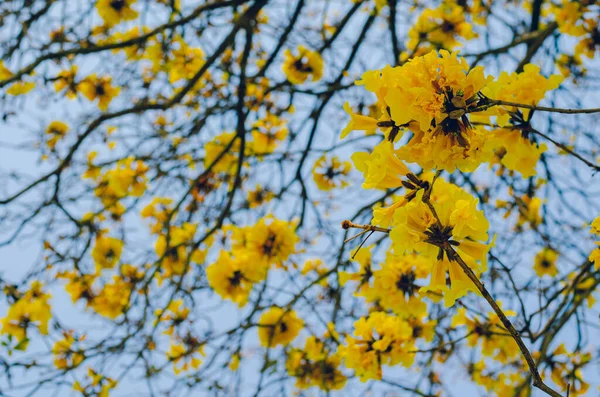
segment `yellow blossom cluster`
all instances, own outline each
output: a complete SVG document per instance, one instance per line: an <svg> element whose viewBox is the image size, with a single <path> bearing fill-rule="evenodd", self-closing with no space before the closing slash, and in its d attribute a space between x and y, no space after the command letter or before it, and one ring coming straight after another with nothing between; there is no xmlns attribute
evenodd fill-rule
<svg viewBox="0 0 600 397"><path fill-rule="evenodd" d="M351 119L342 132L342 139L353 130L361 130L371 134L379 128L393 145L380 143L371 154L355 154L355 166L365 174L366 187L389 188L389 184L374 184L368 181L375 179L372 174L387 174L385 164L389 159L394 169L389 172L396 180L390 182L400 186L399 175L407 172L402 162L416 163L425 170L436 169L452 172L458 169L464 172L474 171L481 163L491 161L494 151L502 153L502 164L512 170L520 171L525 178L535 174L535 166L541 153L546 150L545 145L538 145L531 141L530 111L508 106L496 106L495 100L535 105L542 99L547 91L557 88L563 78L554 75L547 79L540 74L540 69L533 65L525 65L524 72L509 74L504 72L496 79L490 76L485 77L483 67L479 66L470 69L466 61L455 54L441 49L413 58L401 66L366 72L357 83L376 95L381 116L377 119L369 116L354 114L348 105L344 106ZM393 144L402 136L404 131L410 131L408 142L395 149ZM491 116L495 116L497 127L491 123Z"/></svg>
<svg viewBox="0 0 600 397"><path fill-rule="evenodd" d="M435 48L451 50L461 46L460 40L470 40L478 37L473 31L472 25L466 21L466 16L465 9L454 1L444 1L438 8L426 8L419 16L417 20L412 26L408 33L408 37L407 48L412 54L407 53L403 54L403 59L413 54L422 54L430 51Z"/></svg>
<svg viewBox="0 0 600 397"><path fill-rule="evenodd" d="M286 345L293 341L304 327L304 321L299 318L294 310L289 310L284 308L273 306L262 314L258 323L258 334L260 342L264 347L274 347L278 345Z"/></svg>
<svg viewBox="0 0 600 397"><path fill-rule="evenodd" d="M325 391L338 390L342 389L346 383L346 378L340 369L342 359L338 353L332 352L326 346L325 341L314 336L310 336L306 341L303 349L298 348L294 348L287 352L286 367L287 373L296 378L296 387L300 389L315 387Z"/></svg>
<svg viewBox="0 0 600 397"><path fill-rule="evenodd" d="M423 190L419 191L413 200L393 211L390 236L393 250L398 254L414 251L429 261L431 278L429 285L421 290L444 294L446 307L452 305L456 299L466 294L469 290L476 291L475 286L460 267L450 252L455 251L476 274L480 274L487 269L487 255L490 248L488 232L489 224L482 211L477 209L478 200L457 186L438 179L430 192L429 203L423 203ZM450 281L448 286L447 273Z"/></svg>
<svg viewBox="0 0 600 397"><path fill-rule="evenodd" d="M351 163L347 161L342 161L336 156L328 156L324 155L317 160L314 165L312 170L313 178L318 188L323 191L330 191L333 189L346 187L348 184L347 176L351 170Z"/></svg>
<svg viewBox="0 0 600 397"><path fill-rule="evenodd" d="M7 315L1 321L1 333L6 334L15 339L19 343L14 347L18 350L26 350L30 337L30 332L33 328L44 335L48 335L48 324L52 316L49 302L50 294L42 290L43 284L38 281L34 281L29 289L24 292L15 291L11 291L11 294L15 300L8 309Z"/></svg>
<svg viewBox="0 0 600 397"><path fill-rule="evenodd" d="M495 360L505 364L519 356L519 351L518 347L498 317L494 312L490 312L485 320L479 316L469 317L465 308L459 308L452 319L452 326L457 327L462 326L466 327L467 340L470 347L474 347L481 342L481 351L484 356ZM509 310L502 310L506 316L515 316L516 312Z"/></svg>
<svg viewBox="0 0 600 397"><path fill-rule="evenodd" d="M284 55L284 63L283 61L282 69L290 83L295 84L303 84L310 77L314 83L322 78L324 65L321 55L317 52L313 51L302 45L297 47L295 55L290 49L287 49Z"/></svg>
<svg viewBox="0 0 600 397"><path fill-rule="evenodd" d="M340 345L338 351L343 358L345 366L354 370L356 375L363 381L382 378L382 365L402 365L408 368L413 362L415 357L414 350L413 330L408 322L398 317L381 312L373 312L367 318L363 317L355 322L353 336L347 336L345 345Z"/></svg>
<svg viewBox="0 0 600 397"><path fill-rule="evenodd" d="M263 218L253 225L243 227L229 226L231 233L231 251L222 250L217 260L206 268L208 282L212 289L224 299L228 299L243 307L248 301L249 296L255 284L265 280L271 266L283 267L289 256L296 252L296 245L300 239L295 232L293 223L271 217L267 219Z"/></svg>

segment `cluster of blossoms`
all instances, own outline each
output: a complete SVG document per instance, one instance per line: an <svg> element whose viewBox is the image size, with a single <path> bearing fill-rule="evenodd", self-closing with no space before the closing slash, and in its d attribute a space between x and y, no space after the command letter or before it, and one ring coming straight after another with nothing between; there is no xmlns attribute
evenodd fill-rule
<svg viewBox="0 0 600 397"><path fill-rule="evenodd" d="M389 232L391 244L386 258L378 270L374 268L369 247L361 248L352 257L360 266L357 272L340 274L340 282L358 282L356 293L372 304L371 314L355 323L355 337L348 337L339 350L348 368L354 369L361 380L382 379L381 364L410 364L414 358L414 341L428 330L426 297L436 301L443 297L445 306L449 307L470 291L481 292L472 279L487 271L487 257L493 241L488 234L489 224L475 197L459 187L442 179L441 172L473 172L483 163L500 164L501 169L520 172L523 177L535 175L536 162L547 147L536 142L530 122L533 112L502 104L506 102L535 105L543 99L547 91L557 88L562 80L559 76L543 77L538 66L526 65L521 73L502 73L497 79L484 75L483 67L471 67L454 53L441 50L414 57L401 66L366 72L357 83L377 97L376 110L366 115L354 113L347 102L344 107L351 120L342 132L342 139L356 129L370 135L380 130L385 138L369 152L357 152L352 155L353 164L364 176L363 189L404 189L404 193L392 196L392 205L374 207L372 225ZM504 364L517 360L519 350L496 314L492 313L485 319L468 317L464 308L453 319L453 327L465 327L470 345L474 346L482 340L482 354ZM439 35L441 42L456 39L436 27L435 17L444 18L455 26L465 23L459 8L446 4L439 9L430 11L420 17L423 32L416 36ZM519 225L529 224L535 229L540 221L539 209L543 202L538 198L523 197L516 200L519 211ZM535 269L538 274L553 274L557 253L547 248L537 256ZM520 379L503 376L492 382L490 375L488 385L513 384ZM421 167L421 173L415 175L408 166L411 162ZM470 36L470 26L455 31L464 37Z"/></svg>
<svg viewBox="0 0 600 397"><path fill-rule="evenodd" d="M346 378L339 368L342 360L339 354L329 351L326 346L325 341L311 335L306 341L303 349L297 348L293 348L287 353L286 368L289 374L297 379L296 384L296 388L303 389L316 386L322 390L340 390L346 385Z"/></svg>
<svg viewBox="0 0 600 397"><path fill-rule="evenodd" d="M583 65L583 58L593 59L600 50L600 40L598 35L599 27L598 21L600 17L600 8L596 2L590 1L573 2L566 0L558 0L544 4L546 11L547 17L552 20L558 25L558 29L562 34L573 37L578 42L573 47L571 44L572 54L564 53L556 60L556 64L565 77L573 75L576 78L584 75L588 72Z"/></svg>
<svg viewBox="0 0 600 397"><path fill-rule="evenodd" d="M42 284L36 280L27 291L22 292L7 285L4 292L14 300L9 308L6 316L1 321L1 333L9 335L10 339L14 338L17 342L14 348L18 350L26 350L30 338L28 332L33 329L44 335L48 335L48 324L51 317L49 301L50 295L42 290Z"/></svg>
<svg viewBox="0 0 600 397"><path fill-rule="evenodd" d="M269 219L263 218L254 225L243 227L230 226L231 236L231 249L221 251L216 262L208 266L206 271L209 284L223 299L227 299L237 303L240 307L246 304L254 285L266 279L269 269L273 266L282 267L291 254L296 253L296 245L300 239L295 232L293 222L287 222L273 217Z"/></svg>

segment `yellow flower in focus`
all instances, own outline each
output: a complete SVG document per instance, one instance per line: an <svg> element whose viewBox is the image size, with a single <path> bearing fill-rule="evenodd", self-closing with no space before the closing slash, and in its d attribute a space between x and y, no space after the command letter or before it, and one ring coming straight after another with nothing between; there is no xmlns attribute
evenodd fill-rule
<svg viewBox="0 0 600 397"><path fill-rule="evenodd" d="M542 75L538 66L531 64L526 64L521 73L513 73L501 72L497 79L487 84L481 91L484 95L493 99L526 104L531 105L535 105L545 97L546 92L558 88L564 79L561 75L552 75L547 78ZM511 113L521 112L520 117L524 120L529 120L530 109L518 109L514 107L506 106L495 106L487 111L487 113L496 115L496 122L499 126L504 127L512 125L511 120Z"/></svg>
<svg viewBox="0 0 600 397"><path fill-rule="evenodd" d="M273 306L267 311L263 313L258 323L258 334L261 344L265 347L273 347L279 345L287 345L295 339L304 326L304 322L299 318L294 310L286 310L282 308Z"/></svg>
<svg viewBox="0 0 600 397"><path fill-rule="evenodd" d="M390 236L394 253L399 254L415 251L422 256L429 259L432 266L430 270L431 278L429 286L421 288L421 292L433 291L444 294L445 306L450 306L469 291L478 292L474 285L454 259L448 255L448 248L452 247L477 275L487 269L487 255L490 248L487 231L490 226L482 211L477 209L478 200L462 189L438 178L431 192L430 201L436 212L437 218L433 215L429 206L422 202L423 191L418 192L416 198L404 206L395 210ZM447 272L450 277L450 287L447 283Z"/></svg>
<svg viewBox="0 0 600 397"><path fill-rule="evenodd" d="M558 253L550 248L544 248L543 250L536 254L534 264L534 269L537 275L540 277L547 275L551 277L556 277L558 274L558 270L556 266L556 261L558 257Z"/></svg>
<svg viewBox="0 0 600 397"><path fill-rule="evenodd" d="M357 170L362 172L365 180L362 187L366 189L388 189L398 187L402 185L402 177L407 175L410 171L406 165L399 159L394 152L392 143L388 141L383 141L375 147L372 153L360 152L356 152L351 157Z"/></svg>
<svg viewBox="0 0 600 397"><path fill-rule="evenodd" d="M312 171L314 180L320 190L327 191L337 188L343 188L349 185L346 177L351 170L351 163L347 161L342 161L336 156L329 157L325 155L316 160Z"/></svg>
<svg viewBox="0 0 600 397"><path fill-rule="evenodd" d="M137 0L98 0L96 4L96 9L106 25L109 26L113 26L122 22L136 19L138 16L138 12L133 9L132 6Z"/></svg>
<svg viewBox="0 0 600 397"><path fill-rule="evenodd" d="M384 123L390 120L379 120L372 117L353 113L349 103L345 101L344 109L348 115L350 115L350 120L346 127L342 130L340 138L342 139L346 137L351 131L357 131L355 130L364 131L368 135L374 134L379 127L380 122Z"/></svg>
<svg viewBox="0 0 600 397"><path fill-rule="evenodd" d="M295 56L289 48L285 51L282 69L289 81L293 84L302 84L310 77L314 83L322 78L324 65L323 60L320 54L314 51L310 50L304 46L299 45L296 51L296 55Z"/></svg>
<svg viewBox="0 0 600 397"><path fill-rule="evenodd" d="M96 265L100 269L113 268L118 262L121 256L124 244L123 241L113 237L109 237L102 235L98 235L96 238L94 247L92 250L92 257Z"/></svg>

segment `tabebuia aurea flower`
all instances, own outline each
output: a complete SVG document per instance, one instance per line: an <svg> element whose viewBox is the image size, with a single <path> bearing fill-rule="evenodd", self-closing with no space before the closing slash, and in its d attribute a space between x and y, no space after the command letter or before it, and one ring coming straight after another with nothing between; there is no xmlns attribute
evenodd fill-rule
<svg viewBox="0 0 600 397"><path fill-rule="evenodd" d="M355 322L353 336L348 336L344 344L339 346L338 351L343 358L346 367L354 370L356 375L364 382L371 379L380 380L382 376L382 365L402 365L408 368L413 362L415 357L414 348L413 330L408 322L398 317L381 312L373 312L367 318L363 317Z"/></svg>
<svg viewBox="0 0 600 397"><path fill-rule="evenodd" d="M96 9L106 25L110 27L125 21L136 19L138 16L138 12L133 9L131 5L135 4L136 0L98 0L96 4Z"/></svg>
<svg viewBox="0 0 600 397"><path fill-rule="evenodd" d="M441 179L437 179L431 191L427 203L423 202L424 191L418 192L416 198L405 205L395 210L392 220L390 235L394 252L398 254L414 252L429 260L431 264L430 272L431 276L429 286L422 288L423 293L429 291L443 294L446 306L450 306L469 291L477 292L476 287L457 263L454 252L460 256L477 276L487 269L487 256L490 246L488 232L489 224L482 211L477 209L478 200L462 189Z"/></svg>
<svg viewBox="0 0 600 397"><path fill-rule="evenodd" d="M510 75L503 72L497 80L490 76L485 77L483 66L470 67L465 59L441 49L411 59L400 66L365 72L357 83L377 96L377 107L381 110L379 118L354 113L348 103L343 107L350 116L350 121L342 132L342 139L355 129L370 134L380 130L392 144L391 149L400 161L417 164L425 170L443 170L451 173L457 169L464 172L474 172L482 163L491 161L496 150L503 165L509 169L520 171L524 178L535 175L535 166L540 156L546 149L546 145L536 143L529 123L532 112L526 109L499 105L498 100L534 105L544 98L546 92L558 87L563 78L554 75L547 78L541 75L539 68L533 65L525 65L523 72ZM406 143L395 147L405 132L411 134ZM355 160L356 167L364 173L364 166Z"/></svg>
<svg viewBox="0 0 600 397"><path fill-rule="evenodd" d="M312 171L313 175L313 179L320 190L329 191L335 188L342 188L348 186L347 176L350 172L352 168L351 163L347 161L342 161L336 156L328 156L324 155L317 160L314 165Z"/></svg>
<svg viewBox="0 0 600 397"><path fill-rule="evenodd" d="M339 353L333 351L327 346L326 341L333 339L328 333L322 338L318 338L314 336L307 338L303 349L293 348L287 353L286 368L288 374L296 378L296 387L300 389L306 389L312 387L317 387L322 390L326 391L342 389L346 384L347 379L340 369L341 365L342 359ZM333 329L333 324L328 325ZM337 336L332 337L337 339Z"/></svg>
<svg viewBox="0 0 600 397"><path fill-rule="evenodd" d="M287 345L295 339L304 326L304 322L299 318L294 310L290 310L283 308L274 306L262 314L258 323L258 334L260 342L264 347L274 347L278 345Z"/></svg>
<svg viewBox="0 0 600 397"><path fill-rule="evenodd" d="M290 49L287 49L284 55L284 60L282 69L291 84L302 84L310 77L314 83L322 78L324 65L321 55L317 52L309 49L302 45L299 45L294 54Z"/></svg>

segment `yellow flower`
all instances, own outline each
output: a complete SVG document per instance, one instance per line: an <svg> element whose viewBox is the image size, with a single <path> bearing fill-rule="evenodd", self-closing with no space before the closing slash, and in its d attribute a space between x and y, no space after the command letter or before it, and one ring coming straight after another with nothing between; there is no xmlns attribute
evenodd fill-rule
<svg viewBox="0 0 600 397"><path fill-rule="evenodd" d="M349 122L342 132L340 138L342 139L346 137L351 131L357 131L355 130L364 131L368 135L375 133L378 127L380 121L372 117L362 115L353 113L349 103L345 102L344 106L344 110L349 114L351 118Z"/></svg>
<svg viewBox="0 0 600 397"><path fill-rule="evenodd" d="M191 266L190 262L194 262L199 264L203 264L206 254L205 250L196 249L190 252L188 246L193 245L193 239L196 233L197 225L189 223L185 223L180 226L173 226L170 228L168 242L166 235L160 235L157 240L155 246L156 255L161 259L161 267L166 278L171 277L174 275L181 275L190 270Z"/></svg>
<svg viewBox="0 0 600 397"><path fill-rule="evenodd" d="M106 111L112 99L118 95L120 91L120 87L113 87L111 84L112 78L109 76L105 76L98 78L95 73L83 79L78 85L77 88L88 100L93 101L98 99L98 106L102 111Z"/></svg>
<svg viewBox="0 0 600 397"><path fill-rule="evenodd" d="M391 310L399 316L404 318L413 316L418 317L424 314L427 308L419 293L420 286L416 283L417 278L427 278L429 274L428 270L430 266L429 262L425 259L413 254L413 255L400 256L388 255L386 259L381 265L381 269L374 272L373 290L378 302L383 308Z"/></svg>
<svg viewBox="0 0 600 397"><path fill-rule="evenodd" d="M95 295L89 306L97 313L110 319L114 319L124 313L129 305L129 302L132 289L132 285L118 276L113 276L113 282L105 284Z"/></svg>
<svg viewBox="0 0 600 397"><path fill-rule="evenodd" d="M57 369L65 370L79 366L85 358L85 356L81 350L73 348L75 343L85 339L85 337L79 338L75 338L72 332L64 332L64 338L56 342L52 348L52 352L54 356L54 364Z"/></svg>
<svg viewBox="0 0 600 397"><path fill-rule="evenodd" d="M516 200L519 206L519 214L518 225L521 226L525 224L525 223L529 223L534 230L543 221L542 217L540 213L544 201L537 197L531 198L526 195L521 198Z"/></svg>
<svg viewBox="0 0 600 397"><path fill-rule="evenodd" d="M478 37L472 30L472 25L465 20L466 13L463 8L452 1L444 1L437 9L426 8L409 31L407 47L411 51L417 49L421 44L430 43L436 48L452 50L451 49L461 46L459 39L469 40Z"/></svg>
<svg viewBox="0 0 600 397"><path fill-rule="evenodd" d="M80 274L74 270L72 271L61 273L56 277L67 280L67 284L65 287L66 292L70 295L72 300L74 303L83 298L90 302L94 299L94 293L92 290L92 286L98 275L88 274Z"/></svg>
<svg viewBox="0 0 600 397"><path fill-rule="evenodd" d="M373 276L372 261L372 256L371 251L374 246L369 246L367 247L358 247L351 252L351 259L359 264L359 269L355 272L344 272L346 271L339 272L339 279L342 286L351 281L358 283L355 294L357 296L369 296L371 292L372 288L370 284Z"/></svg>
<svg viewBox="0 0 600 397"><path fill-rule="evenodd" d="M205 356L204 349L204 345L199 343L197 339L189 335L183 339L182 343L171 342L170 349L167 353L167 357L173 364L174 373L177 374L193 369L198 369L202 362L199 356Z"/></svg>
<svg viewBox="0 0 600 397"><path fill-rule="evenodd" d="M265 278L267 269L256 264L251 258L238 251L235 258L225 251L221 251L219 257L216 262L210 265L206 270L208 282L212 289L224 299L228 299L236 303L241 307L245 305L255 283Z"/></svg>
<svg viewBox="0 0 600 397"><path fill-rule="evenodd" d="M477 292L476 288L452 256L448 256L448 250L451 246L476 274L485 271L487 266L487 254L491 246L487 244L489 223L481 210L477 210L478 200L460 188L443 180L438 178L431 192L430 201L438 218L432 212L428 205L422 202L423 191L418 192L414 200L395 210L390 235L394 252L400 254L414 251L431 261L431 280L429 286L421 288L422 292L432 291L443 293L446 306L451 306L455 300L471 291ZM450 277L450 288L447 284L446 272Z"/></svg>
<svg viewBox="0 0 600 397"><path fill-rule="evenodd" d="M556 277L558 274L558 270L556 267L556 261L558 257L558 253L550 248L544 248L543 250L536 254L534 263L534 269L537 275L540 277L547 275L551 277Z"/></svg>
<svg viewBox="0 0 600 397"><path fill-rule="evenodd" d="M17 300L9 307L7 315L1 321L2 328L0 332L15 338L19 342L15 349L25 350L28 344L29 338L28 331L32 328L37 329L42 335L48 335L48 323L51 317L49 301L51 295L42 291L42 284L38 281L33 281L31 288L21 295L19 295Z"/></svg>
<svg viewBox="0 0 600 397"><path fill-rule="evenodd" d="M508 129L499 129L494 132L492 141L494 146L502 151L501 162L507 169L520 172L523 178L528 178L537 174L536 169L536 165L542 153L547 150L547 146L543 143L538 145L523 137L520 131Z"/></svg>
<svg viewBox="0 0 600 397"><path fill-rule="evenodd" d="M325 155L316 160L312 170L313 178L319 189L325 191L329 191L336 188L345 188L348 184L346 177L351 170L351 164L347 161L342 161L336 156L329 157Z"/></svg>
<svg viewBox="0 0 600 397"><path fill-rule="evenodd" d="M85 387L78 381L73 382L73 389L80 392L84 396L95 395L99 397L108 397L110 390L114 389L117 385L117 381L100 373L95 371L90 367L87 374L89 379Z"/></svg>
<svg viewBox="0 0 600 397"><path fill-rule="evenodd" d="M258 156L272 153L279 144L282 141L288 136L288 130L286 126L286 121L271 113L267 113L265 117L260 119L253 124L252 133L252 137L254 142L253 149Z"/></svg>
<svg viewBox="0 0 600 397"><path fill-rule="evenodd" d="M113 26L122 22L132 20L138 18L138 12L133 9L132 6L137 0L98 0L96 4L96 8L99 14L102 18L107 26Z"/></svg>
<svg viewBox="0 0 600 397"><path fill-rule="evenodd" d="M285 51L282 69L289 81L293 84L303 84L310 76L313 82L320 80L323 74L323 61L320 54L301 45L297 47L296 55L293 55L289 48Z"/></svg>
<svg viewBox="0 0 600 397"><path fill-rule="evenodd" d="M348 336L344 345L339 346L338 351L344 359L345 366L354 370L356 375L364 382L371 379L381 380L382 376L382 365L394 365L401 364L407 368L413 363L415 355L410 351L414 350L413 333L409 323L397 317L381 312L372 312L368 318L362 317L354 323L354 336Z"/></svg>
<svg viewBox="0 0 600 397"><path fill-rule="evenodd" d="M60 121L52 121L46 129L46 134L51 135L47 142L48 147L51 149L55 148L57 142L65 136L69 128L68 125Z"/></svg>
<svg viewBox="0 0 600 397"><path fill-rule="evenodd" d="M402 185L402 181L401 177L407 175L410 171L406 165L397 157L393 150L393 144L388 141L383 141L375 147L372 153L358 152L354 153L351 157L357 170L362 172L365 180L362 187L366 189L388 189L398 187Z"/></svg>
<svg viewBox="0 0 600 397"><path fill-rule="evenodd" d="M466 326L467 340L470 347L474 348L477 344L481 342L481 351L484 356L494 358L502 363L506 363L519 355L519 351L518 347L506 329L497 315L493 312L488 313L487 319L483 320L478 316L472 318L467 315L467 309L460 307L452 319L452 327L457 327L461 325ZM508 310L503 311L508 316L516 316L515 312ZM500 306L502 302L498 302Z"/></svg>
<svg viewBox="0 0 600 397"><path fill-rule="evenodd" d="M205 62L205 56L203 51L199 48L195 48L189 47L185 41L181 38L179 38L175 41L178 45L178 47L172 51L172 56L166 67L169 75L169 82L172 84L183 79L189 80L195 75Z"/></svg>
<svg viewBox="0 0 600 397"><path fill-rule="evenodd" d="M267 202L271 201L275 197L275 193L271 191L265 187L261 187L258 183L254 190L249 190L247 199L248 203L248 207L252 209L260 206Z"/></svg>
<svg viewBox="0 0 600 397"><path fill-rule="evenodd" d="M232 247L234 255L240 251L245 251L246 254L258 260L259 264L282 266L284 262L288 259L290 255L296 252L296 244L300 240L295 231L293 223L277 219L273 217L269 217L269 222L264 218L260 219L255 225L243 228L235 228L232 237L233 242Z"/></svg>
<svg viewBox="0 0 600 397"><path fill-rule="evenodd" d="M204 163L204 167L211 170L214 173L221 173L219 172L230 173L237 169L238 163L238 158L240 151L240 142L235 133L231 132L232 133L225 132L215 137L204 145L205 152ZM248 150L248 145L245 146Z"/></svg>
<svg viewBox="0 0 600 397"><path fill-rule="evenodd" d="M71 65L70 69L62 70L64 71L59 72L55 79L54 86L56 92L64 90L66 95L69 99L75 99L77 95L77 85L75 81L75 77L77 73L78 67L75 65Z"/></svg>
<svg viewBox="0 0 600 397"><path fill-rule="evenodd" d="M279 345L287 345L295 339L304 326L304 322L299 318L294 310L288 310L278 307L273 306L267 311L263 313L258 323L258 334L261 344L265 347L273 347Z"/></svg>
<svg viewBox="0 0 600 397"><path fill-rule="evenodd" d="M546 92L557 88L564 79L561 75L552 75L546 78L541 74L538 66L531 64L526 64L522 73L513 73L501 72L497 79L489 83L482 89L482 93L490 98L531 105L535 105L545 97ZM488 113L496 115L496 123L502 127L511 126L511 113L521 112L521 117L525 120L529 119L530 109L518 109L514 107L506 106L496 106L487 111Z"/></svg>
<svg viewBox="0 0 600 397"><path fill-rule="evenodd" d="M296 378L296 387L300 389L305 389L314 386L326 391L342 389L346 383L346 378L340 370L341 358L337 353L331 353L322 340L312 336L306 340L304 349L295 348L287 353L286 368L288 374Z"/></svg>
<svg viewBox="0 0 600 397"><path fill-rule="evenodd" d="M92 250L92 257L96 265L100 269L113 268L119 261L123 248L124 242L116 238L100 235L96 238L94 247Z"/></svg>

